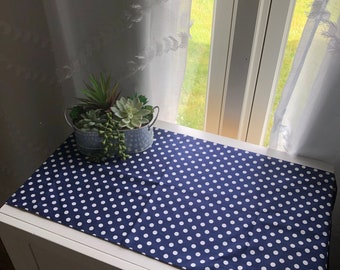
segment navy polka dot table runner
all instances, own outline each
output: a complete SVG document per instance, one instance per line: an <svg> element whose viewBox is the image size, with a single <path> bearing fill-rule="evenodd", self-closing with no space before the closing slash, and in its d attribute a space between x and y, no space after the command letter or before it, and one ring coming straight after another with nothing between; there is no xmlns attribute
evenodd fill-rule
<svg viewBox="0 0 340 270"><path fill-rule="evenodd" d="M331 216L336 190L335 178L332 173L288 162L270 157L155 128L155 140L151 148L124 161L111 159L102 164L91 163L77 151L73 134L68 138L6 203L83 232L103 239L182 269L326 269L330 236Z"/></svg>

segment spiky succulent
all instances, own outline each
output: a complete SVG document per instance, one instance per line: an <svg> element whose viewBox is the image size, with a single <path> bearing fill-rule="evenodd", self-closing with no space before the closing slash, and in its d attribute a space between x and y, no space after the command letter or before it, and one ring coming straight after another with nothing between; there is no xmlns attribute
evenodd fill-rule
<svg viewBox="0 0 340 270"><path fill-rule="evenodd" d="M83 105L91 108L96 108L104 110L108 110L116 101L119 95L117 91L118 84L116 83L111 87L111 77L109 76L105 77L101 72L98 79L94 75L90 75L90 83L85 83L86 88L82 90L82 91L86 98L79 98Z"/></svg>
<svg viewBox="0 0 340 270"><path fill-rule="evenodd" d="M153 112L153 107L145 104L147 101L143 99L143 96L134 96L136 97L128 98L122 97L116 101L116 103L111 107L111 111L112 111L115 117L118 124L119 128L126 128L131 129L138 128L150 122Z"/></svg>

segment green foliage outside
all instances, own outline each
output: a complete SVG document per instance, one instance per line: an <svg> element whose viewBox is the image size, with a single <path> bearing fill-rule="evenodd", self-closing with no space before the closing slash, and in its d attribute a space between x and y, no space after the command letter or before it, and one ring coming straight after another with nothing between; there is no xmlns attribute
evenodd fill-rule
<svg viewBox="0 0 340 270"><path fill-rule="evenodd" d="M179 108L177 120L178 124L179 124L201 130L203 130L204 126L206 91L210 50L210 41L212 24L213 4L214 0L192 0L191 19L193 23L190 31L191 37L189 41L187 63L185 78L182 88Z"/></svg>
<svg viewBox="0 0 340 270"><path fill-rule="evenodd" d="M194 21L190 31L192 37L189 42L187 64L185 79L182 89L178 114L177 121L179 124L201 130L203 130L204 126L205 106L207 81L210 50L210 43L212 22L213 6L213 0L192 0L191 20ZM291 25L291 30L289 34L279 80L271 114L268 125L266 138L264 144L268 146L270 132L273 120L273 116L279 102L283 88L287 79L299 41L311 7L313 0L296 0L296 5Z"/></svg>

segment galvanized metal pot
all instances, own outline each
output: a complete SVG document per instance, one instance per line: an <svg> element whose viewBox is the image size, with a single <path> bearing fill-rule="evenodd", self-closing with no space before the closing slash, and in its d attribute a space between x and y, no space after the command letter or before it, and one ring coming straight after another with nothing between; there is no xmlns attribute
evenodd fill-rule
<svg viewBox="0 0 340 270"><path fill-rule="evenodd" d="M126 151L131 154L136 153L142 152L152 146L153 140L153 126L156 121L158 117L159 111L159 106L155 106L154 108L156 112L152 121L148 124L140 128L123 130L122 131L125 135L125 144L127 149Z"/></svg>
<svg viewBox="0 0 340 270"><path fill-rule="evenodd" d="M127 149L126 152L130 154L142 152L152 146L153 140L153 126L156 121L158 117L160 107L156 106L153 108L157 110L155 115L152 121L148 124L142 127L134 129L128 129L119 131L123 132L125 136L125 144ZM99 153L103 150L102 138L97 131L85 131L81 130L74 126L68 118L67 111L65 109L64 115L66 122L73 128L77 145L79 152L85 155L93 155Z"/></svg>

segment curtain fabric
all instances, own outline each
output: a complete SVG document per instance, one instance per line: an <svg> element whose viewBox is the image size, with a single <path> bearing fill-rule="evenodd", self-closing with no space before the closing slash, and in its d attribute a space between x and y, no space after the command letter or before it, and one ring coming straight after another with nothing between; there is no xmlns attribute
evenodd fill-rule
<svg viewBox="0 0 340 270"><path fill-rule="evenodd" d="M1 4L0 15L0 146L0 202L4 202L67 136L70 130L66 124L63 115L64 109L76 103L75 97L81 97L81 90L91 74L97 75L101 72L112 75L112 80L118 82L121 94L126 96L136 93L144 94L149 98L150 104L159 105L161 109L159 119L175 122L177 106L184 74L186 59L186 51L189 37L191 0L71 0L27 0L23 1L3 0Z"/></svg>
<svg viewBox="0 0 340 270"><path fill-rule="evenodd" d="M299 155L314 158L332 164L340 173L340 124L340 50L340 0L315 0L313 5L296 54L290 75L285 86L278 108L275 114L274 123L271 136L270 147L288 152L294 155Z"/></svg>
<svg viewBox="0 0 340 270"><path fill-rule="evenodd" d="M113 80L119 83L122 95L130 95L137 92L145 95L150 99L150 103L161 106L160 119L175 122L178 102L185 69L186 57L186 50L189 37L191 0L152 0L134 1L118 0L114 1L102 0L98 1L86 0L49 0L44 2L50 30L53 48L56 58L58 79L65 92L74 90L77 96L83 86L83 82L91 73L96 74L104 72L112 75Z"/></svg>

